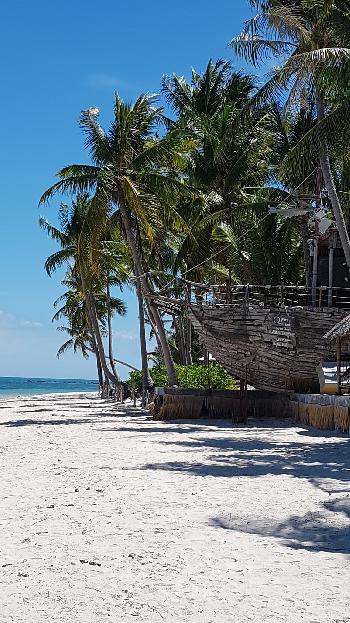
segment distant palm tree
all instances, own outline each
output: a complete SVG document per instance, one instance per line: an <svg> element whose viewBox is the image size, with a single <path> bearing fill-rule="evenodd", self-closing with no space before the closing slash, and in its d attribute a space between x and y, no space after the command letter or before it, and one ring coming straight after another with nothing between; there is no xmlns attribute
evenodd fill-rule
<svg viewBox="0 0 350 623"><path fill-rule="evenodd" d="M105 280L100 277L106 274L106 265L109 256L106 252L107 241L95 239L93 245L93 250L86 245L86 237L82 245L82 239L91 207L91 201L86 193L78 196L70 208L62 203L60 214L61 229L55 227L42 217L39 221L40 225L50 236L60 244L61 249L48 257L45 263L45 268L49 275L64 264L70 261L72 262L76 289L78 294L83 298L85 317L88 323L89 332L94 351L98 358L106 378L116 385L120 382L119 377L109 370L105 356L100 326L101 312L101 305L103 301L105 316L109 317L111 310L108 300L108 295L104 292ZM125 314L125 305L120 301L115 300L115 310ZM94 265L91 267L91 254L94 259ZM70 297L69 301L78 300ZM97 265L96 257L100 258Z"/></svg>
<svg viewBox="0 0 350 623"><path fill-rule="evenodd" d="M72 347L75 352L80 351L84 358L88 358L90 353L93 352L96 358L97 367L100 386L103 387L103 372L99 356L94 347L94 341L91 332L86 303L79 280L74 269L69 270L65 278L62 282L67 289L54 303L54 307L57 308L52 320L57 322L63 319L67 322L64 326L60 325L57 329L68 334L69 338L59 349L57 355L59 357ZM126 311L125 305L119 298L111 297L108 303L106 294L103 291L98 294L94 293L97 314L102 335L109 333L106 329L106 319L109 314L115 314L124 315Z"/></svg>

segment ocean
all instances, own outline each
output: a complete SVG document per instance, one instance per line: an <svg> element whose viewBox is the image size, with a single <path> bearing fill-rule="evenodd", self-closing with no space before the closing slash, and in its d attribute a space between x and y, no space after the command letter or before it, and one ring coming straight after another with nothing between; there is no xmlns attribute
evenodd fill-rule
<svg viewBox="0 0 350 623"><path fill-rule="evenodd" d="M81 392L98 392L98 382L94 380L76 379L31 378L23 377L0 377L0 397L12 396L26 396L40 394L60 393Z"/></svg>

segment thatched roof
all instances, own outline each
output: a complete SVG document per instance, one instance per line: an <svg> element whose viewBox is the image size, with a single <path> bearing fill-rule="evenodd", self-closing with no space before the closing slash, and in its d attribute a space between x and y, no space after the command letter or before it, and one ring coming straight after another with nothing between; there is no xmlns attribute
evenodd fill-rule
<svg viewBox="0 0 350 623"><path fill-rule="evenodd" d="M336 339L338 337L343 337L349 334L350 334L350 314L344 318L338 323L329 331L324 335L324 338L330 340Z"/></svg>

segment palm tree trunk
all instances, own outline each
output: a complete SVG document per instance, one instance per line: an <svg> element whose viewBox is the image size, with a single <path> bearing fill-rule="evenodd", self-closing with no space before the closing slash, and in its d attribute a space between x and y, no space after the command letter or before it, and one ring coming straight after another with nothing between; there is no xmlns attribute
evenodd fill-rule
<svg viewBox="0 0 350 623"><path fill-rule="evenodd" d="M188 365L192 365L193 362L192 357L192 324L189 315L188 315L186 319L186 336L187 362Z"/></svg>
<svg viewBox="0 0 350 623"><path fill-rule="evenodd" d="M111 367L113 373L120 384L120 378L117 370L115 365L115 361L113 353L113 341L112 322L112 318L110 298L110 291L109 276L107 276L106 296L107 300L107 311L108 333L108 354Z"/></svg>
<svg viewBox="0 0 350 623"><path fill-rule="evenodd" d="M117 386L118 384L118 380L110 371L107 364L101 335L97 317L96 310L93 298L87 286L84 271L80 261L79 264L79 271L81 279L82 289L84 296L92 333L96 346L96 350L98 354L103 371L107 379Z"/></svg>
<svg viewBox="0 0 350 623"><path fill-rule="evenodd" d="M96 312L95 303L93 297L89 291L87 292L89 301L88 306L94 331L96 342L97 347L101 362L102 367L107 380L111 382L112 384L117 385L119 384L119 379L115 377L113 373L111 373L108 367L104 351L103 343Z"/></svg>
<svg viewBox="0 0 350 623"><path fill-rule="evenodd" d="M350 240L345 221L343 212L336 189L330 163L328 147L326 141L322 141L319 159L324 181L332 207L333 212L346 261L348 267L350 270ZM317 115L319 121L325 118L325 109L324 100L321 95L317 95L316 99Z"/></svg>
<svg viewBox="0 0 350 623"><path fill-rule="evenodd" d="M305 276L305 280L306 288L309 289L311 284L311 269L310 252L308 242L309 237L308 220L309 216L302 216L300 220L300 234L302 242L303 253Z"/></svg>
<svg viewBox="0 0 350 623"><path fill-rule="evenodd" d="M173 317L174 321L174 325L177 347L178 347L180 362L181 365L185 365L188 363L187 359L187 355L184 330L183 322L183 318L180 314L177 318L175 314Z"/></svg>
<svg viewBox="0 0 350 623"><path fill-rule="evenodd" d="M151 326L157 343L157 347L159 352L159 356L161 360L164 365L164 359L158 333L157 328L154 322L149 306L149 301L148 299L144 299L144 304L147 315L148 322L149 322Z"/></svg>
<svg viewBox="0 0 350 623"><path fill-rule="evenodd" d="M101 394L103 391L103 375L101 363L99 357L98 352L95 352L96 361L98 377Z"/></svg>
<svg viewBox="0 0 350 623"><path fill-rule="evenodd" d="M144 308L142 292L140 280L136 277L136 290L138 302L139 314L139 325L140 347L141 352L142 374L142 406L146 406L147 390L155 385L149 371L148 366L147 347L146 340L145 325ZM139 277L139 276L136 266L134 272L135 276Z"/></svg>
<svg viewBox="0 0 350 623"><path fill-rule="evenodd" d="M152 300L152 293L142 265L142 261L138 250L129 215L127 210L121 202L119 205L127 240L133 259L134 265L138 273L136 277L140 282L143 295L149 300L149 310L155 324L160 342L165 364L167 371L169 385L173 386L177 384L176 372L162 319L158 309Z"/></svg>

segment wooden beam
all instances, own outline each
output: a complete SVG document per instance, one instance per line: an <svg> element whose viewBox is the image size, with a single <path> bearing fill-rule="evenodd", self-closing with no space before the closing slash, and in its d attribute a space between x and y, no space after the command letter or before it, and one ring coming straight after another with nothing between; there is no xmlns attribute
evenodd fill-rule
<svg viewBox="0 0 350 623"><path fill-rule="evenodd" d="M316 295L317 287L318 265L318 241L316 237L314 241L313 263L312 284L312 307L316 307Z"/></svg>
<svg viewBox="0 0 350 623"><path fill-rule="evenodd" d="M341 396L341 337L337 337L337 394Z"/></svg>
<svg viewBox="0 0 350 623"><path fill-rule="evenodd" d="M332 307L333 291L333 277L334 255L334 249L332 245L329 249L329 264L328 269L329 267L328 290L328 307Z"/></svg>

